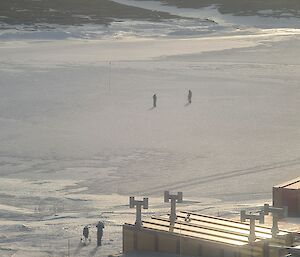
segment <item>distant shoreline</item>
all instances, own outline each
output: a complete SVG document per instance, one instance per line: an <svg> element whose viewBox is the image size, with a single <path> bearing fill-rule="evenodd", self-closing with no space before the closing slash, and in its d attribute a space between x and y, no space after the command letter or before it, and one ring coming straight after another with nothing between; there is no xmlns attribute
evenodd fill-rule
<svg viewBox="0 0 300 257"><path fill-rule="evenodd" d="M263 17L285 18L292 17L296 18L300 18L300 2L296 0L287 1L283 0L260 0L256 1L250 0L242 0L238 1L234 0L184 0L186 1L178 0L135 0L138 1L159 1L164 5L175 6L178 8L187 8L198 9L207 7L211 6L215 6L221 14L230 14L240 16L250 16L257 15Z"/></svg>
<svg viewBox="0 0 300 257"><path fill-rule="evenodd" d="M109 25L110 23L119 19L147 20L152 21L157 21L163 19L170 19L178 16L168 14L165 12L153 11L141 8L124 5L108 0L44 0L40 1L2 0L0 3L0 23L4 23L12 25L17 25L21 24L30 25L45 23L63 25L82 25L90 23L95 24Z"/></svg>
<svg viewBox="0 0 300 257"><path fill-rule="evenodd" d="M153 10L126 5L109 0L44 0L38 1L30 0L26 1L18 0L2 0L0 3L0 23L15 25L23 24L27 25L44 24L73 25L95 24L108 25L112 22L124 19L151 21L161 21L165 19L184 18L167 12ZM291 1L287 2L282 0L268 0L255 2L248 0L239 1L231 0L188 0L184 1L174 0L153 0L160 2L164 5L173 6L179 8L188 8L197 9L211 6L215 6L221 14L230 14L236 16L253 16L281 18L300 18L300 1ZM137 0L141 2L149 0Z"/></svg>

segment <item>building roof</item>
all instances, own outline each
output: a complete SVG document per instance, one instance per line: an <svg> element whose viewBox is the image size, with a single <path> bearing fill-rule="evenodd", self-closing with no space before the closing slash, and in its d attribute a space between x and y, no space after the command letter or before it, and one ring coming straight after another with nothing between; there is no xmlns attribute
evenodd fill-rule
<svg viewBox="0 0 300 257"><path fill-rule="evenodd" d="M200 240L212 241L216 243L224 244L238 247L241 246L248 245L249 228L249 224L221 218L182 211L182 212L177 213L177 219L174 226L170 226L169 217L168 215L157 217L151 217L151 219L143 221L143 228L157 230L182 236L196 238ZM270 239L272 236L271 229L263 226L256 226L255 231L257 242L263 239ZM279 235L285 235L288 233L280 230ZM190 221L186 221L188 214Z"/></svg>
<svg viewBox="0 0 300 257"><path fill-rule="evenodd" d="M299 190L300 188L300 177L299 177L297 178L296 178L292 180L285 182L282 183L273 187L277 188L283 188L295 190Z"/></svg>

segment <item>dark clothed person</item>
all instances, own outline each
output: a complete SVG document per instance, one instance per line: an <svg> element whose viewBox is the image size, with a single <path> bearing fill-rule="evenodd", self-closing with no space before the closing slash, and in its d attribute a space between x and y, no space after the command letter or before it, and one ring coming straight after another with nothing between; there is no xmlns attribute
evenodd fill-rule
<svg viewBox="0 0 300 257"><path fill-rule="evenodd" d="M155 93L153 96L153 108L157 107L156 106L157 101L157 97Z"/></svg>
<svg viewBox="0 0 300 257"><path fill-rule="evenodd" d="M191 104L192 102L192 92L193 91L189 90L188 95L188 103Z"/></svg>
<svg viewBox="0 0 300 257"><path fill-rule="evenodd" d="M97 225L96 224L97 230L97 246L101 246L102 245L101 241L103 236L104 223L100 221L99 221Z"/></svg>
<svg viewBox="0 0 300 257"><path fill-rule="evenodd" d="M83 235L85 239L87 239L89 235L89 230L88 226L85 226L83 229Z"/></svg>

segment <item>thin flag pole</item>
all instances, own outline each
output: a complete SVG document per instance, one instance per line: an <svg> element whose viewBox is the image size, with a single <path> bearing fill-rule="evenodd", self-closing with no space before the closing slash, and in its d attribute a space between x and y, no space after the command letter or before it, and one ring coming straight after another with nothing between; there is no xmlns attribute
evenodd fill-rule
<svg viewBox="0 0 300 257"><path fill-rule="evenodd" d="M109 79L108 84L109 94L111 90L111 61L109 61Z"/></svg>

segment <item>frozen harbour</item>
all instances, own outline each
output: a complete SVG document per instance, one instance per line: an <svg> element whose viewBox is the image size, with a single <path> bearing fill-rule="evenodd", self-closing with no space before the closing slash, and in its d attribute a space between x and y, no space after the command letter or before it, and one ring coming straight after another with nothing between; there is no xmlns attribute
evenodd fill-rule
<svg viewBox="0 0 300 257"><path fill-rule="evenodd" d="M299 90L300 72L300 31L295 28L271 28L267 29L249 28L242 31L219 32L198 37L141 37L130 35L97 39L27 40L0 40L0 228L0 256L68 256L68 241L70 256L105 256L118 253L122 250L121 224L134 221L134 211L128 208L128 196L148 196L150 207L144 215L167 213L169 205L163 204L163 190L183 191L185 202L178 207L210 214L228 216L238 213L241 208L251 208L271 201L271 186L299 175L300 157L300 94ZM83 226L91 224L92 244L82 248L79 243ZM96 224L100 219L105 222L103 246L96 249ZM157 108L152 109L152 96L155 92L158 96ZM193 92L192 105L187 105L187 93L189 89Z"/></svg>

